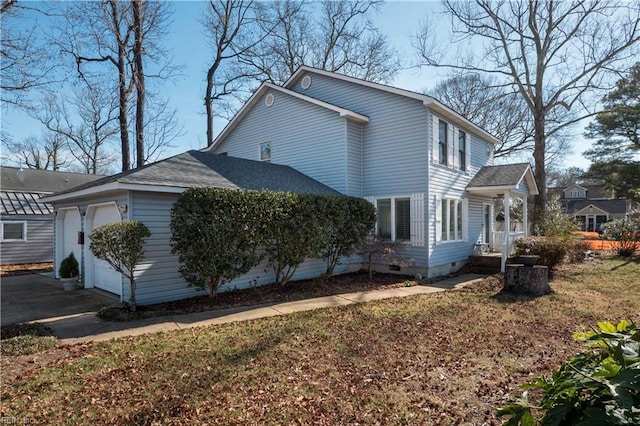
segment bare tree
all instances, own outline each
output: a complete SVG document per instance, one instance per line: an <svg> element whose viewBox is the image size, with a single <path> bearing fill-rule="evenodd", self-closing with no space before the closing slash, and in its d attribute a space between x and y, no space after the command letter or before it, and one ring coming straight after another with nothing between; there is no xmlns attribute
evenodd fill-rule
<svg viewBox="0 0 640 426"><path fill-rule="evenodd" d="M502 85L498 84L490 78L478 74L470 73L450 78L437 84L433 91L433 95L466 118L488 131L501 141L495 148L494 155L495 159L518 158L529 158L534 147L533 124L531 115L524 99L516 93L508 90ZM544 161L548 165L560 165L564 159L570 152L570 135L565 131L561 131L548 138ZM548 118L547 125L554 126L559 124L557 119Z"/></svg>
<svg viewBox="0 0 640 426"><path fill-rule="evenodd" d="M171 108L168 99L159 98L156 94L148 93L147 97L144 130L145 135L144 156L144 165L159 160L168 149L173 147L173 141L184 134L183 126L177 121L177 109Z"/></svg>
<svg viewBox="0 0 640 426"><path fill-rule="evenodd" d="M388 82L394 77L399 68L399 61L389 44L387 37L381 34L371 21L370 16L378 11L383 2L379 0L336 1L328 0L317 2L285 0L268 3L262 14L261 23L268 34L260 44L247 55L243 55L242 60L258 70L261 78L276 84L283 84L302 64L375 82Z"/></svg>
<svg viewBox="0 0 640 426"><path fill-rule="evenodd" d="M49 50L45 48L40 31L41 27L37 24L30 27L20 24L29 16L39 15L45 19L47 12L34 6L32 3L18 4L17 0L2 0L0 12L0 20L2 31L0 50L1 61L0 70L1 75L0 86L1 99L3 103L19 106L23 105L24 97L30 91L37 88L42 89L56 80L54 75L55 67Z"/></svg>
<svg viewBox="0 0 640 426"><path fill-rule="evenodd" d="M247 83L251 77L257 77L257 72L248 70L241 62L240 58L249 52L265 35L262 25L258 24L257 4L252 1L241 1L230 0L222 1L210 0L202 23L209 38L209 43L213 52L211 63L207 71L206 82L206 88L204 100L207 120L207 147L213 143L214 135L214 102L230 96L235 96L246 89Z"/></svg>
<svg viewBox="0 0 640 426"><path fill-rule="evenodd" d="M237 108L236 100L243 101L260 82L267 81L281 85L303 64L326 70L378 82L386 82L392 79L399 68L399 62L388 41L371 22L370 16L378 11L381 0L334 1L326 0L318 2L286 0L263 3L248 1L219 1L211 0L203 23L208 34L213 52L212 64L208 70L205 103L207 115L207 145L213 143L213 118ZM214 111L213 102L228 108Z"/></svg>
<svg viewBox="0 0 640 426"><path fill-rule="evenodd" d="M97 86L87 86L82 89L77 89L71 99L65 102L60 97L52 95L43 98L40 104L29 110L29 114L43 124L53 135L66 143L69 152L81 165L84 173L91 174L102 174L107 172L116 159L106 148L118 133L117 116L118 106L116 100L109 95L114 91L107 88L99 90ZM70 105L74 110L69 110Z"/></svg>
<svg viewBox="0 0 640 426"><path fill-rule="evenodd" d="M147 94L146 77L165 79L170 77L174 69L168 65L168 57L160 42L167 29L166 25L170 15L170 4L165 2L149 2L141 0L132 0L128 2L113 0L106 0L102 2L78 2L63 6L63 14L66 19L66 26L59 31L56 38L62 52L70 55L74 58L80 78L90 85L95 85L106 80L113 80L117 82L121 162L123 171L131 169L129 104L135 105L136 113L134 132L136 136L136 166L144 165L144 118L145 98ZM145 59L155 63L153 75L145 73ZM136 96L132 99L134 88Z"/></svg>
<svg viewBox="0 0 640 426"><path fill-rule="evenodd" d="M501 143L495 147L494 157L512 156L530 152L533 148L533 128L528 109L523 99L516 94L498 85L488 77L472 73L450 78L437 84L431 94L460 114L496 137Z"/></svg>
<svg viewBox="0 0 640 426"><path fill-rule="evenodd" d="M136 147L136 166L139 167L143 166L145 161L145 146L144 133L145 123L144 119L145 103L145 80L143 58L144 25L143 20L145 16L144 10L148 5L147 0L131 0L133 19L134 40L133 51L132 77L136 90L136 104L135 125Z"/></svg>
<svg viewBox="0 0 640 426"><path fill-rule="evenodd" d="M57 171L67 167L70 163L65 147L65 142L61 136L53 134L46 134L39 138L34 136L27 137L23 141L15 143L10 141L5 145L8 152L4 153L7 159L22 166L23 165L30 169L52 170Z"/></svg>
<svg viewBox="0 0 640 426"><path fill-rule="evenodd" d="M533 121L535 176L540 193L534 200L534 222L541 223L545 209L547 139L595 112L594 108L603 90L612 86L612 76L634 57L636 44L640 38L640 6L637 2L576 0L563 2L514 0L500 1L477 0L472 2L458 2L446 0L443 7L453 21L453 36L447 39L447 51L456 52L457 60L448 58L436 41L435 26L424 26L415 37L415 43L422 65L448 68L466 72L476 72L493 76L524 99ZM550 120L559 124L548 126ZM469 50L469 55L460 54Z"/></svg>

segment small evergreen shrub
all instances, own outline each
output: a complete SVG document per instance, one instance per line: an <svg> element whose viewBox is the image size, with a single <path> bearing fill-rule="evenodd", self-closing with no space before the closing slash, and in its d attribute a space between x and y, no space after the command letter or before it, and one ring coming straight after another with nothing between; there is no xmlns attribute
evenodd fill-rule
<svg viewBox="0 0 640 426"><path fill-rule="evenodd" d="M67 257L63 259L61 263L58 271L61 278L73 278L79 276L79 265L72 251Z"/></svg>
<svg viewBox="0 0 640 426"><path fill-rule="evenodd" d="M90 239L90 249L94 256L105 261L115 270L123 274L129 279L130 285L130 293L129 306L132 311L136 311L136 292L135 269L144 257L144 240L152 235L149 230L143 223L136 221L123 221L103 225L93 230L89 237Z"/></svg>
<svg viewBox="0 0 640 426"><path fill-rule="evenodd" d="M541 389L543 399L537 404L532 403L527 392L507 406L497 411L498 417L511 416L503 425L518 425L640 425L640 331L635 325L623 320L616 326L608 322L598 322L599 330L574 334L574 338L585 343L586 350L572 358L564 364L549 378L542 376L524 385L524 389ZM541 419L535 419L532 408L542 409Z"/></svg>

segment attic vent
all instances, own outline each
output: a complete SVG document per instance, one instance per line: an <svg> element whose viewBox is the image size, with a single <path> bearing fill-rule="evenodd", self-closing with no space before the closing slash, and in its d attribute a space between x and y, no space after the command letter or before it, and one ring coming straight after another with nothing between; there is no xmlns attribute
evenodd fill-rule
<svg viewBox="0 0 640 426"><path fill-rule="evenodd" d="M307 89L311 86L311 82L312 82L311 76L307 75L306 75L302 78L301 85L302 89Z"/></svg>
<svg viewBox="0 0 640 426"><path fill-rule="evenodd" d="M274 99L275 101L274 95L271 93L270 93L266 95L265 100L265 105L268 107L272 106L274 103Z"/></svg>

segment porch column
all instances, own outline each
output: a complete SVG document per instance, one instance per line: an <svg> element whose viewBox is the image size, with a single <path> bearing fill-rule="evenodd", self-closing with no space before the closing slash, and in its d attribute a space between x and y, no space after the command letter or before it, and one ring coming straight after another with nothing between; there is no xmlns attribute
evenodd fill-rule
<svg viewBox="0 0 640 426"><path fill-rule="evenodd" d="M529 236L528 227L528 208L527 203L528 198L525 194L525 196L523 196L523 227L524 227L523 231L525 232L525 236Z"/></svg>
<svg viewBox="0 0 640 426"><path fill-rule="evenodd" d="M509 240L510 238L510 192L506 191L504 195L503 203L504 217L504 234L502 251L501 262L501 272L504 273L505 272L506 262L509 255L508 251L509 251L510 244Z"/></svg>

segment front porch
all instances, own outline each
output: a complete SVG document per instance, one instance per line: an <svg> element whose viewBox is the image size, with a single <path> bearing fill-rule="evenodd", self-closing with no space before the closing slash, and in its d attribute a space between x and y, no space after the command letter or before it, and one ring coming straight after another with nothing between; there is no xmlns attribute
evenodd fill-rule
<svg viewBox="0 0 640 426"><path fill-rule="evenodd" d="M500 262L499 272L504 272L508 260L515 252L514 244L516 240L527 236L529 227L528 218L528 195L537 195L538 191L530 165L527 163L484 167L472 180L466 189L470 194L502 201L504 216L504 231L495 230L495 216L486 225L482 224L487 233L483 232L483 241L479 241L481 246L489 246L485 253L474 253L471 265L475 263L478 268L491 267L497 260L490 258L499 258ZM512 203L513 199L520 199L522 203L522 220L519 226L511 221ZM480 259L485 256L488 259ZM492 237L490 242L488 236Z"/></svg>

